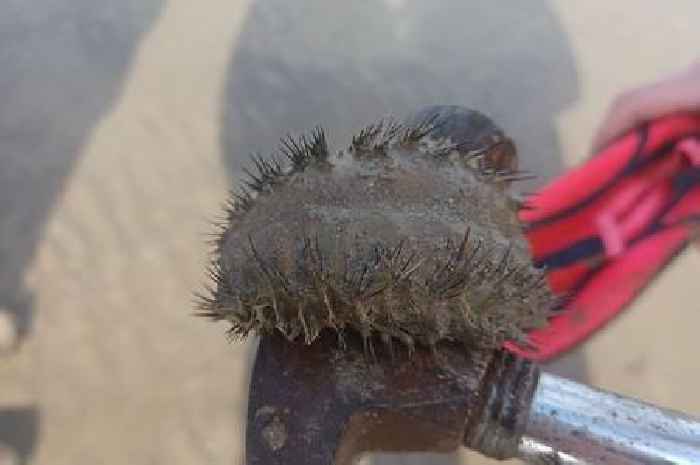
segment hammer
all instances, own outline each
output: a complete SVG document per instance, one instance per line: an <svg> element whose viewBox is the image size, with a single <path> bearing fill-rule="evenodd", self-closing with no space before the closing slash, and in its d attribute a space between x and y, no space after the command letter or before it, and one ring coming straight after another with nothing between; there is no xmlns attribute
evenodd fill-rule
<svg viewBox="0 0 700 465"><path fill-rule="evenodd" d="M339 349L333 334L323 334L312 345L292 344L281 336L264 336L260 341L251 380L246 439L247 465L350 465L358 457L367 452L426 452L449 453L465 446L497 460L516 458L537 464L700 464L700 420L541 372L536 364L505 351L465 351L463 346L445 344L437 354L419 348L411 357L395 357L392 362L371 362L363 351L361 338L347 336L345 349Z"/></svg>

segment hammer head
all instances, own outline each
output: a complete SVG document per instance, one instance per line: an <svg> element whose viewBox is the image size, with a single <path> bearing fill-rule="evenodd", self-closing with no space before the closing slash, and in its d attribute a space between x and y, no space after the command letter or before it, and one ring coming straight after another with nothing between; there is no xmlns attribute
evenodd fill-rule
<svg viewBox="0 0 700 465"><path fill-rule="evenodd" d="M478 447L485 434L492 443L496 437L516 443L523 420L519 402L509 398L504 406L502 401L507 397L494 391L493 376L502 377L503 369L512 365L513 357L501 352L466 351L463 346L443 346L438 355L419 348L411 358L399 356L390 363L384 359L389 354L379 354L385 363L367 360L361 338L347 337L345 349L339 348L335 336L328 332L312 345L293 344L281 337L266 337L261 340L251 382L246 444L247 465L307 464L312 465L348 465L365 451L450 453L463 444ZM485 431L484 426L490 417L507 418L509 431ZM531 367L527 365L515 370L514 377L522 379L532 375ZM531 393L522 390L522 403L527 403ZM501 451L505 444L496 444Z"/></svg>

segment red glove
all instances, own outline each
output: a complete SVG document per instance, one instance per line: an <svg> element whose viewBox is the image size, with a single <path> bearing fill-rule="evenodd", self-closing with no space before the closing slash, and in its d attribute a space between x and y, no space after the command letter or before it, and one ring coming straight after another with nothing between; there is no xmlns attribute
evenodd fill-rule
<svg viewBox="0 0 700 465"><path fill-rule="evenodd" d="M531 347L518 346L513 343L505 344L508 349L527 358L543 361L556 356L580 343L622 311L693 237L695 225L700 225L700 116L684 115L659 119L640 128L614 143L582 166L563 175L534 195L519 213L536 265L545 267L549 285L555 294L562 297L562 305L547 327L530 333Z"/></svg>

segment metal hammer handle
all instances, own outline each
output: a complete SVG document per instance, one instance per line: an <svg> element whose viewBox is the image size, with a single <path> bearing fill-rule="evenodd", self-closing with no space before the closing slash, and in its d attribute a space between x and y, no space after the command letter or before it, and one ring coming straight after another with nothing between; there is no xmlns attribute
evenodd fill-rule
<svg viewBox="0 0 700 465"><path fill-rule="evenodd" d="M347 349L339 348L334 334L329 334L313 345L291 344L283 337L268 337L261 340L251 380L246 445L246 465L350 465L362 453L373 451L410 452L416 451L452 452L462 445L497 459L519 458L535 464L600 464L621 465L644 464L700 464L700 420L540 372L538 365L504 351L470 351L459 345L443 345L438 360L428 350L418 350L409 358L398 358L392 363L371 363L364 354L361 338L346 337Z"/></svg>
<svg viewBox="0 0 700 465"><path fill-rule="evenodd" d="M700 421L680 413L655 407L641 402L579 384L559 377L542 373L532 401L524 434L518 445L519 457L531 463L592 464L700 464Z"/></svg>

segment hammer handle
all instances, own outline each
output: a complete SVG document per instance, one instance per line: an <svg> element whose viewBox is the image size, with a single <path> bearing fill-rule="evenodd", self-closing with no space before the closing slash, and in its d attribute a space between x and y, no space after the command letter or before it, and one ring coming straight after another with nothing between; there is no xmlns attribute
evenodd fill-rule
<svg viewBox="0 0 700 465"><path fill-rule="evenodd" d="M644 464L700 464L700 420L674 411L664 409L587 386L542 372L530 406L530 411L523 435L518 446L519 457L527 462L537 464L602 464L621 465Z"/></svg>

